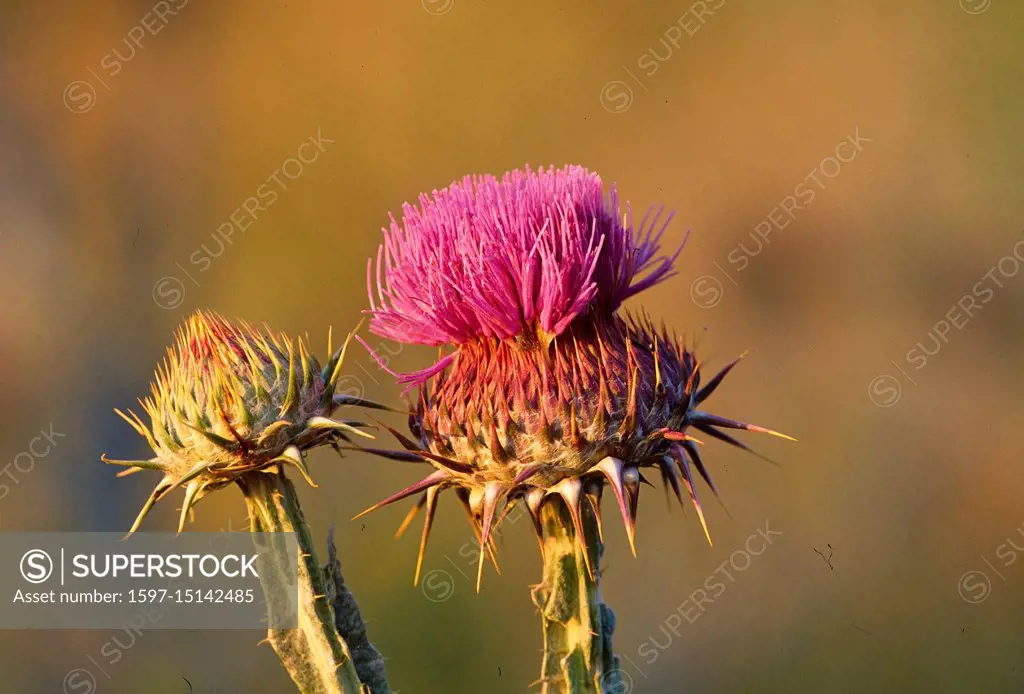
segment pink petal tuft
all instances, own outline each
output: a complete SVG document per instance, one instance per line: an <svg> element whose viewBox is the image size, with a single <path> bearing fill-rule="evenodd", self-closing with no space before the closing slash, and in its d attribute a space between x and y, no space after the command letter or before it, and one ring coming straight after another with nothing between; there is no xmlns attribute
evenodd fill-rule
<svg viewBox="0 0 1024 694"><path fill-rule="evenodd" d="M635 232L629 207L622 216L614 185L606 198L600 176L581 167L513 170L499 180L492 176L467 177L403 207L401 224L392 217L375 262L368 267L367 282L370 295L371 331L400 342L434 345L461 344L478 337L504 339L540 331L550 336L561 334L576 317L593 308L613 313L625 299L671 276L675 256L658 256L659 241L672 216L646 215Z"/></svg>

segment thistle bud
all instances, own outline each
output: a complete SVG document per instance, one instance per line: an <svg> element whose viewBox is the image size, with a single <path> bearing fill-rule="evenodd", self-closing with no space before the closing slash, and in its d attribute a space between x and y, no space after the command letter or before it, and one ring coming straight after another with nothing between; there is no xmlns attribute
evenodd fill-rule
<svg viewBox="0 0 1024 694"><path fill-rule="evenodd" d="M150 396L140 403L150 422L148 427L135 412L116 410L149 444L155 456L147 460L112 460L103 455L103 462L127 466L122 475L149 469L163 473L129 532L135 532L155 503L176 488L185 488L178 529L179 533L194 504L204 496L246 474L291 464L313 485L304 457L305 450L323 444L335 445L353 435L373 437L360 429L361 423L330 418L337 406L351 404L381 407L358 398L334 394L348 340L322 368L301 338L296 340L270 330L258 331L245 322L234 324L210 311L196 311L177 331L175 343L157 370Z"/></svg>

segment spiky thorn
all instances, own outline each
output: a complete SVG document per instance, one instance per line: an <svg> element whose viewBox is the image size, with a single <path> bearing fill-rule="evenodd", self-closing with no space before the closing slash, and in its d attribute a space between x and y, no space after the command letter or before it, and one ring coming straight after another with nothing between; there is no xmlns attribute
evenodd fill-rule
<svg viewBox="0 0 1024 694"><path fill-rule="evenodd" d="M700 431L712 437L739 448L767 462L776 467L780 467L778 463L764 455L756 451L737 439L708 425L695 423L694 427Z"/></svg>
<svg viewBox="0 0 1024 694"><path fill-rule="evenodd" d="M579 449L581 441L578 428L575 401L573 400L570 404L568 437L566 437L566 441L571 448L575 449Z"/></svg>
<svg viewBox="0 0 1024 694"><path fill-rule="evenodd" d="M497 550L492 538L486 545L482 542L481 529L479 520L474 514L470 499L469 492L464 488L456 487L455 492L458 499L469 521L474 533L474 536L482 552L485 548L488 553L497 573L501 576L501 571L497 559Z"/></svg>
<svg viewBox="0 0 1024 694"><path fill-rule="evenodd" d="M587 547L587 542L581 514L582 481L577 477L566 477L553 488L550 493L559 494L569 511L575 529L576 541L583 555L589 578L594 581L595 576Z"/></svg>
<svg viewBox="0 0 1024 694"><path fill-rule="evenodd" d="M171 485L167 488L167 492L172 491L191 481L210 468L211 464L207 462L199 462L183 475L175 480L171 480Z"/></svg>
<svg viewBox="0 0 1024 694"><path fill-rule="evenodd" d="M335 408L341 405L351 403L339 402L340 396L335 395L335 389L339 378L346 353L350 343L362 325L362 319L357 325L347 336L344 343L337 353L331 353L331 344L332 332L329 330L329 339L328 352L330 356L321 373L325 386L324 393L321 398L321 408L327 410L329 404Z"/></svg>
<svg viewBox="0 0 1024 694"><path fill-rule="evenodd" d="M299 405L299 384L298 384L296 359L294 343L290 338L285 338L287 346L288 358L288 380L286 396L280 408L279 417L283 418L287 415L290 417L296 413ZM300 341L300 348L302 344Z"/></svg>
<svg viewBox="0 0 1024 694"><path fill-rule="evenodd" d="M395 428L380 420L372 416L369 418L389 431L396 440L398 440L405 450L412 451L417 451L421 450L420 446L399 431Z"/></svg>
<svg viewBox="0 0 1024 694"><path fill-rule="evenodd" d="M239 451L244 455L252 451L250 446L231 422L223 407L223 403L218 403L217 411L221 418L222 423L226 426L234 439ZM247 407L243 404L240 408L245 425L248 426L252 420L252 414Z"/></svg>
<svg viewBox="0 0 1024 694"><path fill-rule="evenodd" d="M190 513L194 504L198 500L197 496L201 489L200 484L198 480L193 480L186 485L184 499L182 505L179 521L177 528L177 534L183 532L186 519L190 517Z"/></svg>
<svg viewBox="0 0 1024 694"><path fill-rule="evenodd" d="M418 513L424 506L427 500L427 492L423 492L415 505L410 508L406 516L394 534L394 539L400 539L415 518Z"/></svg>
<svg viewBox="0 0 1024 694"><path fill-rule="evenodd" d="M731 370L744 358L749 354L750 350L747 350L720 370L697 394L694 403L699 404L706 400L718 387Z"/></svg>
<svg viewBox="0 0 1024 694"><path fill-rule="evenodd" d="M489 482L482 489L474 488L470 495L470 502L474 515L480 518L481 535L480 539L481 545L490 548L492 536L492 528L495 518L495 514L498 504L504 499L506 488L499 482ZM480 592L485 554L482 550L479 557L476 591Z"/></svg>
<svg viewBox="0 0 1024 694"><path fill-rule="evenodd" d="M690 422L695 426L703 425L748 431L758 433L764 433L793 442L797 442L797 439L777 431L756 425L742 422L699 411L692 411L687 415Z"/></svg>
<svg viewBox="0 0 1024 694"><path fill-rule="evenodd" d="M345 457L342 451L341 447L336 440L331 440L327 442L340 458L344 459Z"/></svg>
<svg viewBox="0 0 1024 694"><path fill-rule="evenodd" d="M661 472L667 493L670 488L678 500L681 507L685 509L685 505L680 486L680 474L674 459L668 456L662 456L658 461L658 466Z"/></svg>
<svg viewBox="0 0 1024 694"><path fill-rule="evenodd" d="M154 488L144 504L131 527L125 536L126 538L134 534L138 529L145 518L155 505L171 488L171 483L167 478L163 478Z"/></svg>
<svg viewBox="0 0 1024 694"><path fill-rule="evenodd" d="M639 371L631 340L626 340L627 352L627 368L629 373L627 395L626 411L618 430L619 436L625 437L635 433L637 422L638 384Z"/></svg>
<svg viewBox="0 0 1024 694"><path fill-rule="evenodd" d="M593 467L603 473L612 489L621 513L632 553L636 557L635 534L636 503L633 501L638 497L639 476L635 468L627 468L622 460L611 457L606 457ZM627 470L629 470L629 485L627 488Z"/></svg>
<svg viewBox="0 0 1024 694"><path fill-rule="evenodd" d="M694 396L694 389L699 379L700 361L696 360L693 365L688 379L684 387L684 394L687 398L692 400Z"/></svg>
<svg viewBox="0 0 1024 694"><path fill-rule="evenodd" d="M467 443L474 446L479 445L480 441L477 435L476 429L473 424L473 418L468 416L467 417L465 423L466 435Z"/></svg>
<svg viewBox="0 0 1024 694"><path fill-rule="evenodd" d="M546 407L542 401L539 407L540 424L536 433L537 437L547 444L552 443L555 439L554 429L547 414Z"/></svg>
<svg viewBox="0 0 1024 694"><path fill-rule="evenodd" d="M704 441L691 436L687 433L666 428L662 428L651 433L651 437L660 437L672 442L692 442L699 445L704 445Z"/></svg>
<svg viewBox="0 0 1024 694"><path fill-rule="evenodd" d="M601 500L603 488L603 478L593 478L585 482L584 487L584 493L591 506L595 520L599 538L603 544L603 526L601 514Z"/></svg>
<svg viewBox="0 0 1024 694"><path fill-rule="evenodd" d="M623 468L622 478L622 482L629 508L631 534L635 537L638 514L638 506L641 481L645 481L638 467L630 466Z"/></svg>
<svg viewBox="0 0 1024 694"><path fill-rule="evenodd" d="M718 491L703 462L696 444L693 440L681 442L681 446L685 453L688 454L692 463L697 469L702 478L715 495L719 496Z"/></svg>
<svg viewBox="0 0 1024 694"><path fill-rule="evenodd" d="M132 467L120 471L115 474L115 477L119 478L123 478L143 471L143 468L137 467Z"/></svg>
<svg viewBox="0 0 1024 694"><path fill-rule="evenodd" d="M425 460L436 463L449 470L454 472L466 474L472 473L474 469L473 467L464 463L442 456L421 449L415 452Z"/></svg>
<svg viewBox="0 0 1024 694"><path fill-rule="evenodd" d="M599 331L597 335L599 364L597 368L598 378L598 405L594 425L600 430L605 430L607 417L611 415L614 411L613 400L607 379L605 373L605 367L607 356L605 352L604 343Z"/></svg>
<svg viewBox="0 0 1024 694"><path fill-rule="evenodd" d="M409 451L399 451L366 447L346 446L345 447L336 444L335 448L341 456L341 450L359 451L372 454L380 457L401 462L418 463L420 464L428 461L422 455Z"/></svg>
<svg viewBox="0 0 1024 694"><path fill-rule="evenodd" d="M473 473L473 468L463 463L440 456L421 449L404 451L399 451L358 446L339 446L340 449L347 450L359 451L402 462L411 462L415 463L434 462L451 471L466 474Z"/></svg>
<svg viewBox="0 0 1024 694"><path fill-rule="evenodd" d="M144 460L128 460L110 459L104 453L101 457L101 461L107 464L129 467L135 470L151 469L152 470L159 470L163 468L163 464L159 459L155 458Z"/></svg>
<svg viewBox="0 0 1024 694"><path fill-rule="evenodd" d="M375 439L374 435L359 428L361 426L369 426L364 423L352 420L347 421L339 420L335 420L321 416L312 416L307 423L307 431L332 431L341 434L344 440L348 440L347 434L355 435L370 439Z"/></svg>
<svg viewBox="0 0 1024 694"><path fill-rule="evenodd" d="M424 523L420 541L414 578L414 587L419 584L427 544L437 507L437 498L442 488L439 486L429 487L426 493L426 507Z"/></svg>
<svg viewBox="0 0 1024 694"><path fill-rule="evenodd" d="M429 488L440 484L449 480L450 476L447 472L438 470L419 481L382 500L353 517L352 520L356 520L376 510L423 491Z"/></svg>
<svg viewBox="0 0 1024 694"><path fill-rule="evenodd" d="M691 464L696 467L702 478L711 490L719 504L727 516L731 518L731 514L725 503L722 499L717 488L707 470L703 462L696 444L693 439L680 444L683 450L689 457Z"/></svg>
<svg viewBox="0 0 1024 694"><path fill-rule="evenodd" d="M301 450L296 445L290 445L278 456L269 462L274 463L291 464L299 471L310 486L315 488L319 486L313 480Z"/></svg>
<svg viewBox="0 0 1024 694"><path fill-rule="evenodd" d="M231 452L238 453L242 452L242 447L236 442L221 436L209 430L185 421L184 424L203 436L209 441L220 448Z"/></svg>
<svg viewBox="0 0 1024 694"><path fill-rule="evenodd" d="M680 445L674 444L673 449L675 454L675 458L679 465L682 475L693 505L696 511L709 545L713 547L713 544L708 527L699 498L696 491L687 457Z"/></svg>
<svg viewBox="0 0 1024 694"><path fill-rule="evenodd" d="M314 377L313 372L312 362L304 341L298 340L299 348L299 353L302 381L301 388L308 388L312 386Z"/></svg>
<svg viewBox="0 0 1024 694"><path fill-rule="evenodd" d="M513 488L518 487L534 475L541 471L546 466L539 463L535 463L524 466L519 472L514 479Z"/></svg>
<svg viewBox="0 0 1024 694"><path fill-rule="evenodd" d="M351 406L373 409L396 413L404 412L403 411L380 403L356 396L342 395L334 395L332 401L334 407Z"/></svg>
<svg viewBox="0 0 1024 694"><path fill-rule="evenodd" d="M490 451L495 461L503 465L508 464L509 456L501 444L493 414L489 421L489 436L488 443Z"/></svg>
<svg viewBox="0 0 1024 694"><path fill-rule="evenodd" d="M130 416L121 410L116 408L115 412L131 426L137 432L145 438L153 450L159 450L159 447L149 429L135 413L129 410ZM139 403L144 405L140 399Z"/></svg>
<svg viewBox="0 0 1024 694"><path fill-rule="evenodd" d="M660 351L657 333L654 333L653 346L652 345L655 370L655 386L656 392L662 391L660 360Z"/></svg>
<svg viewBox="0 0 1024 694"><path fill-rule="evenodd" d="M505 496L505 503L504 507L494 523L493 532L497 531L505 520L515 508L518 499L513 499L511 495Z"/></svg>
<svg viewBox="0 0 1024 694"><path fill-rule="evenodd" d="M414 453L422 459L435 462L452 471L465 474L469 474L473 472L472 466L462 463L458 461L434 454L422 448L395 428L380 420L371 416L372 420L389 431L399 442L406 450Z"/></svg>

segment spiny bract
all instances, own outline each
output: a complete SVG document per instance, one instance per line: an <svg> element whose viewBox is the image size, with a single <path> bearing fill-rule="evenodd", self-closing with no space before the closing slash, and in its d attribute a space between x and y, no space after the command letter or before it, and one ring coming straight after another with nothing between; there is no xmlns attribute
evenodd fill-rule
<svg viewBox="0 0 1024 694"><path fill-rule="evenodd" d="M439 492L453 487L472 520L479 541L493 554L492 532L513 501L525 501L536 523L540 506L549 494L565 500L581 538L581 505L587 498L598 515L603 485L611 486L633 549L641 468L656 467L682 504L684 485L707 534L692 468L715 490L689 428L748 450L721 428L783 434L703 412L699 408L737 362L730 363L702 387L698 361L677 337L647 319L618 315L623 300L672 275L675 256L658 256L658 244L669 219L659 225L660 212L646 215L636 231L628 207L623 215L613 188L605 199L600 177L582 168L512 171L499 180L488 176L468 178L404 208L402 226L393 219L377 258L375 283L371 280L371 329L383 336L406 342L454 345L456 349L426 370L399 378L421 387L409 419L413 440L392 430L407 452L372 451L404 460L427 459L436 470L426 478L373 506L367 512L411 495L422 496L402 527L403 531L417 509L427 507L416 573L417 582Z"/></svg>
<svg viewBox="0 0 1024 694"><path fill-rule="evenodd" d="M157 501L176 488L184 486L185 497L179 523L180 532L192 506L205 495L247 473L282 464L294 465L312 485L303 455L305 450L324 443L336 446L351 434L373 437L359 429L362 423L329 418L339 405L382 406L357 398L334 394L348 340L322 368L301 339L295 340L267 328L261 333L243 321L236 325L211 311L196 311L177 331L176 342L158 368L150 396L140 403L151 421L148 428L136 413L116 410L150 445L155 455L147 460L112 460L103 455L104 462L128 466L121 476L149 468L164 473L129 531L134 532Z"/></svg>

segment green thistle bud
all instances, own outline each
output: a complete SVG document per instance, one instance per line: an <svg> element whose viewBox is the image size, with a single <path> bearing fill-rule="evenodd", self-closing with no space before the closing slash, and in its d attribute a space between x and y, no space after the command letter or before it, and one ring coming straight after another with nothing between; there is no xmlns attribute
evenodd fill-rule
<svg viewBox="0 0 1024 694"><path fill-rule="evenodd" d="M164 362L158 367L150 396L140 403L151 421L148 428L136 413L114 410L147 440L155 455L147 460L112 460L103 455L103 462L129 467L121 476L150 468L163 473L129 532L134 532L157 501L181 486L185 495L178 527L180 533L193 505L206 495L248 473L267 470L283 464L294 465L313 487L303 452L321 444L337 445L352 435L374 438L360 429L361 422L331 419L332 412L341 405L383 406L357 398L334 393L348 341L322 367L303 343L266 328L262 333L243 321L236 325L210 311L196 311L180 328Z"/></svg>

